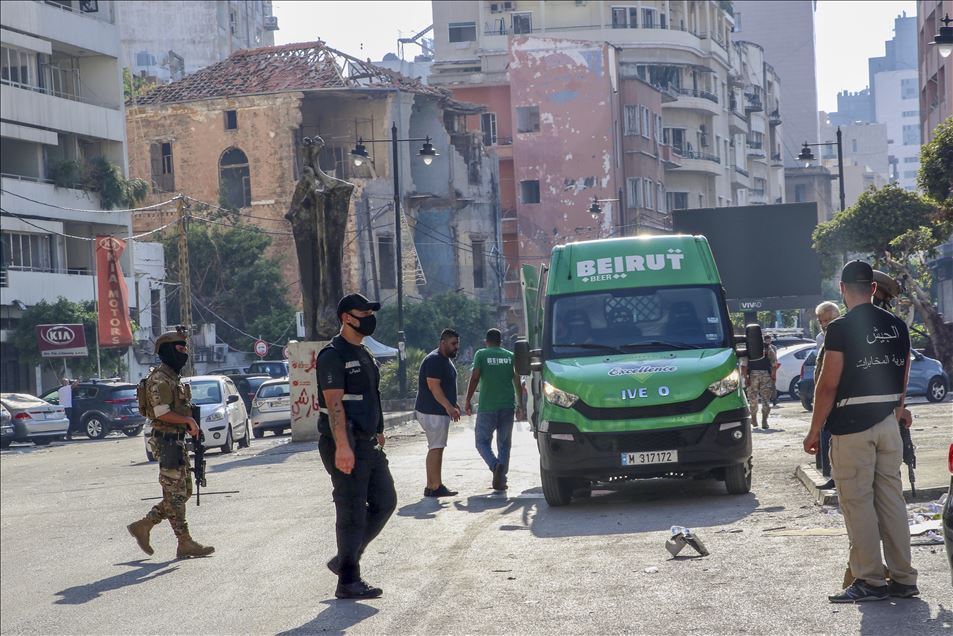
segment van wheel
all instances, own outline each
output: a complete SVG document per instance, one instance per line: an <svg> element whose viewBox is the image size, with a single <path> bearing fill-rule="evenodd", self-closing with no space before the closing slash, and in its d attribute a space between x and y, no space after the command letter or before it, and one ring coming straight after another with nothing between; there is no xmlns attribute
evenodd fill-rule
<svg viewBox="0 0 953 636"><path fill-rule="evenodd" d="M724 469L724 481L728 494L745 494L750 491L751 483L751 460L749 459L742 463L731 466Z"/></svg>
<svg viewBox="0 0 953 636"><path fill-rule="evenodd" d="M930 381L927 388L926 397L929 402L940 402L946 397L947 391L947 387L942 378L938 377L934 377Z"/></svg>
<svg viewBox="0 0 953 636"><path fill-rule="evenodd" d="M549 506L554 507L563 506L567 505L571 502L573 483L571 479L561 478L553 474L549 471L541 467L540 471L541 477L542 487L545 499Z"/></svg>

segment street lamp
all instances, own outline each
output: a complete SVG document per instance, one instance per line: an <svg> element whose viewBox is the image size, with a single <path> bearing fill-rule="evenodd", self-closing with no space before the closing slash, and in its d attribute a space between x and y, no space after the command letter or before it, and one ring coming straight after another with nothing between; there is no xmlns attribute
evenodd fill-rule
<svg viewBox="0 0 953 636"><path fill-rule="evenodd" d="M593 197L589 206L588 211L594 220L598 220L601 216L603 212L602 208L600 204L602 203L619 201L619 199L600 199Z"/></svg>
<svg viewBox="0 0 953 636"><path fill-rule="evenodd" d="M798 160L806 162L805 167L808 167L808 163L815 159L811 147L829 146L836 144L838 155L838 170L839 188L840 210L845 211L845 198L844 165L842 147L842 132L839 125L836 130L836 142L827 142L810 144L805 141L801 150L798 156Z"/></svg>
<svg viewBox="0 0 953 636"><path fill-rule="evenodd" d="M943 22L944 26L940 27L939 32L935 37L931 45L936 45L938 51L942 58L948 58L953 52L953 28L949 25L953 21L947 13L944 18L939 21Z"/></svg>
<svg viewBox="0 0 953 636"><path fill-rule="evenodd" d="M396 123L392 123L390 140L380 139L368 139L370 143L379 142L383 143L389 141L392 148L392 159L393 189L395 217L395 247L397 266L397 296L398 360L398 378L399 392L402 399L406 394L406 369L404 355L403 294L401 202L399 175L399 159L398 142L424 142L418 153L426 166L430 166L435 157L439 156L432 144L431 137L399 139ZM371 159L366 148L364 138L360 138L351 153L353 163L357 168Z"/></svg>

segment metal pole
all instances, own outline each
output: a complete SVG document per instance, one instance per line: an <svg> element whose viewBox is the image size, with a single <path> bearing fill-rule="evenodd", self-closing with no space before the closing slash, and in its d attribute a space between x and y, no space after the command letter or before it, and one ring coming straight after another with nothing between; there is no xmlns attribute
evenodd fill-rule
<svg viewBox="0 0 953 636"><path fill-rule="evenodd" d="M393 121L391 131L393 184L394 190L395 232L395 238L397 269L397 313L398 347L398 381L399 393L401 400L406 394L406 372L404 356L403 294L402 230L401 207L400 203L401 198L398 163L399 165L398 134L397 124Z"/></svg>
<svg viewBox="0 0 953 636"><path fill-rule="evenodd" d="M178 200L177 209L179 220L178 253L178 260L180 291L180 322L185 326L187 334L186 342L190 353L189 358L183 370L186 377L194 374L194 353L191 346L192 326L190 280L189 260L187 236L187 219L184 197L180 195Z"/></svg>
<svg viewBox="0 0 953 636"><path fill-rule="evenodd" d="M840 126L837 127L836 134L838 157L839 189L840 205L840 211L845 211L845 194L844 171L844 166L842 146L842 132Z"/></svg>
<svg viewBox="0 0 953 636"><path fill-rule="evenodd" d="M95 240L96 235L90 224L90 232L94 238L91 244L91 271L92 271L94 307L96 318L96 326L95 330L96 342L96 352L97 378L102 378L101 365L101 360L99 334L99 319L98 296L98 283L97 279L98 273L96 249L99 241Z"/></svg>

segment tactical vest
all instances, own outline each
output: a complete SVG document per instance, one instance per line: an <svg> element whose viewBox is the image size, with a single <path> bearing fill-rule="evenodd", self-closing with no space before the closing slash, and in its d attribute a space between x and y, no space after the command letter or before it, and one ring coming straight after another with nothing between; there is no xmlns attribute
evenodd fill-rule
<svg viewBox="0 0 953 636"><path fill-rule="evenodd" d="M769 354L769 350L766 345L763 357L757 360L748 361L748 371L762 371L769 372L772 370L772 366Z"/></svg>
<svg viewBox="0 0 953 636"><path fill-rule="evenodd" d="M191 416L191 389L162 365L151 369L149 375L138 384L137 393L141 413L152 422L153 429L162 433L180 432L184 426L166 422L156 419L151 402L151 394L149 384L155 375L162 375L173 387L173 397L172 402L169 406L170 410L181 415Z"/></svg>
<svg viewBox="0 0 953 636"><path fill-rule="evenodd" d="M370 411L379 407L380 397L378 383L365 372L356 348L345 343L339 337L335 337L318 353L319 357L332 348L344 364L345 381L344 394L342 400L347 420L352 424L356 433L370 435L376 434L376 426L371 423L381 414ZM319 434L331 435L329 413L319 378L319 388L318 395L320 410L318 426Z"/></svg>

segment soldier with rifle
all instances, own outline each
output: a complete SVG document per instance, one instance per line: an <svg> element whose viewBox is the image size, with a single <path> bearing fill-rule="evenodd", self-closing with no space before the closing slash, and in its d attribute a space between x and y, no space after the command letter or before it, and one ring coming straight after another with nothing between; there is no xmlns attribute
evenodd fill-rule
<svg viewBox="0 0 953 636"><path fill-rule="evenodd" d="M162 488L162 501L153 507L144 518L129 525L127 529L145 553L151 555L154 551L149 542L150 531L154 525L167 518L178 540L177 558L202 557L215 552L213 547L200 545L191 538L186 520L186 502L192 495L191 469L186 442L186 433L196 439L196 478L200 485L204 485L204 464L199 427L191 401L190 387L183 384L179 375L188 360L187 337L184 328L180 327L173 331L164 333L156 340L155 350L162 362L138 385L137 396L141 412L152 423L152 436L149 442L150 450L159 462L159 482Z"/></svg>

